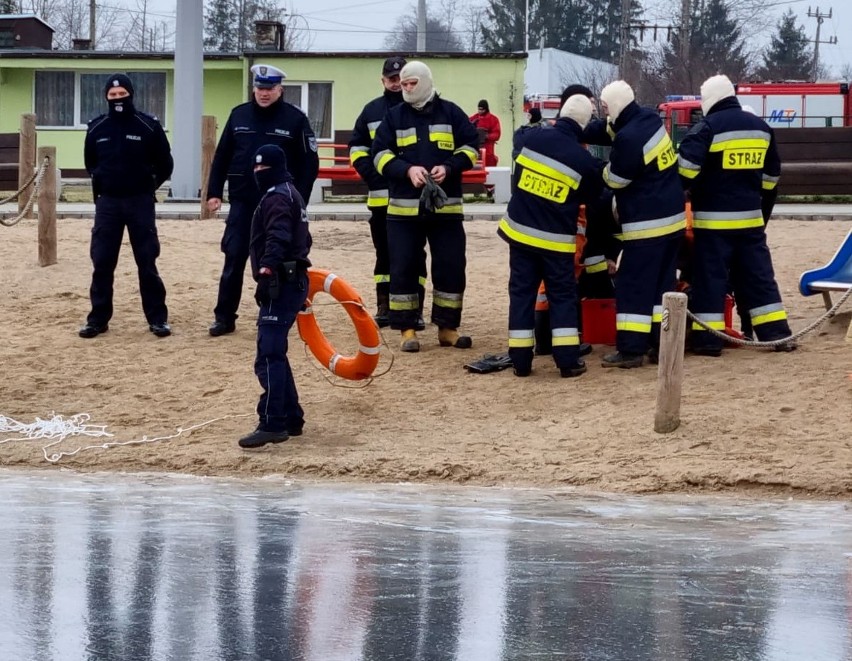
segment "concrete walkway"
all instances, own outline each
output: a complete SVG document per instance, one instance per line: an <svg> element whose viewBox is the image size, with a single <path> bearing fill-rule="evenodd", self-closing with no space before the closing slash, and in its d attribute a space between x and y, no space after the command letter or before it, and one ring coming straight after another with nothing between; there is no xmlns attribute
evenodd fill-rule
<svg viewBox="0 0 852 661"><path fill-rule="evenodd" d="M773 219L784 220L839 220L852 221L852 204L777 204L773 214ZM309 205L308 209L310 220L327 220L366 221L369 217L369 213L364 203L348 203L326 202ZM164 202L157 204L157 219L168 219L198 220L200 216L200 202ZM465 220L490 220L497 221L505 213L506 205L501 204L477 202L465 204ZM75 203L59 202L56 215L60 219L77 218L90 219L94 217L94 203ZM14 202L0 205L0 218L11 218L17 216L17 206ZM217 216L222 219L226 218L228 206L226 203Z"/></svg>

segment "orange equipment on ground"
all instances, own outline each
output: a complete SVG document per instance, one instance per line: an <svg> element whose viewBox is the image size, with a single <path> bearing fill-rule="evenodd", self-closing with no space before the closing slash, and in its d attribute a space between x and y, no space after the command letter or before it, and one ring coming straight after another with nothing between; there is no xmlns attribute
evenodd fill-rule
<svg viewBox="0 0 852 661"><path fill-rule="evenodd" d="M309 290L304 310L300 312L297 318L297 324L300 336L317 360L334 374L348 380L362 380L370 377L378 364L381 342L378 327L364 305L362 300L354 288L341 278L327 270L311 268L308 270L309 282ZM343 356L337 352L321 331L312 308L314 296L319 292L327 292L344 306L354 324L359 343L359 348L355 356Z"/></svg>

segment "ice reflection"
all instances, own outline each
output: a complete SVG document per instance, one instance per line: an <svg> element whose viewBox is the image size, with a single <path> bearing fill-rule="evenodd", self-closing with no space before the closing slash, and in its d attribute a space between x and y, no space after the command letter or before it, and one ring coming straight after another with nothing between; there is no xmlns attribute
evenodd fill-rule
<svg viewBox="0 0 852 661"><path fill-rule="evenodd" d="M404 487L307 486L267 480L251 482L157 477L80 476L54 472L26 473L0 472L0 661L119 660L479 661L521 659L633 660L740 659L751 661L848 661L852 656L850 644L852 522L843 504L735 502L717 499L582 497L568 493Z"/></svg>

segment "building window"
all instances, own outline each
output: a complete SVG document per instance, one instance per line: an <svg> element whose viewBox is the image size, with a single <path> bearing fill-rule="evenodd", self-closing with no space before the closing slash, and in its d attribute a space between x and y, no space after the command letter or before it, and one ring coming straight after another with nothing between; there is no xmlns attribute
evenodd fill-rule
<svg viewBox="0 0 852 661"><path fill-rule="evenodd" d="M318 139L331 140L332 136L332 108L331 104L332 90L332 83L284 83L283 88L283 96L284 100L302 109L308 117L312 129Z"/></svg>
<svg viewBox="0 0 852 661"><path fill-rule="evenodd" d="M35 112L37 116L37 125L41 127L82 127L91 119L107 111L104 90L109 72L97 73L79 73L63 71L36 71L35 76ZM126 72L134 84L134 105L138 109L156 116L165 124L166 86L166 74L162 72Z"/></svg>

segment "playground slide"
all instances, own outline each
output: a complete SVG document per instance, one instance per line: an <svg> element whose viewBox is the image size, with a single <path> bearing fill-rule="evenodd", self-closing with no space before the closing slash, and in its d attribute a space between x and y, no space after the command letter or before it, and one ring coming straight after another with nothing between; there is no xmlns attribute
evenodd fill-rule
<svg viewBox="0 0 852 661"><path fill-rule="evenodd" d="M824 267L807 271L800 275L799 288L802 295L808 296L827 291L844 291L852 286L852 230L850 230L830 262Z"/></svg>

